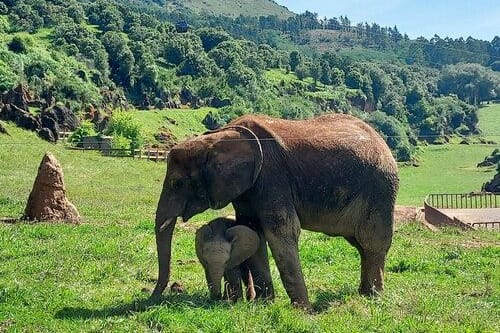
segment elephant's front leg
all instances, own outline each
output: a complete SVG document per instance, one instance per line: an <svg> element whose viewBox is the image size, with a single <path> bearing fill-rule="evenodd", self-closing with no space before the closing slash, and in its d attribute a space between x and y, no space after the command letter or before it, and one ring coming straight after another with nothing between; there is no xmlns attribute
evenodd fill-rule
<svg viewBox="0 0 500 333"><path fill-rule="evenodd" d="M283 283L287 293L291 300L292 304L298 307L309 309L311 305L308 298L308 294L302 272L298 249L298 243L300 232L300 223L296 214L294 213L279 214L267 217L263 220L262 226L264 229L266 239L268 242L280 274L281 279Z"/></svg>
<svg viewBox="0 0 500 333"><path fill-rule="evenodd" d="M267 243L263 235L260 233L260 244L258 249L256 253L245 262L252 274L255 292L255 299L267 299L271 300L275 297L269 263L267 247ZM244 279L247 277L243 277Z"/></svg>

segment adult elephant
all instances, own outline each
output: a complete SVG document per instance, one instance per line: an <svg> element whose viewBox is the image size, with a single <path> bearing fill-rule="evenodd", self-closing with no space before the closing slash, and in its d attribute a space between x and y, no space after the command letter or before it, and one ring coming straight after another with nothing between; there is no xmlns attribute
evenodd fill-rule
<svg viewBox="0 0 500 333"><path fill-rule="evenodd" d="M152 298L159 298L169 281L172 236L176 219L181 216L184 221L210 208L220 209L232 202L238 223L251 224L264 235L264 240L252 261L261 274L254 279L255 289L260 291L260 297L274 297L267 255L267 240L287 293L294 304L305 307L310 305L299 258L298 243L301 228L324 233L331 236L342 236L359 251L361 258L361 280L359 291L363 294L373 294L383 290L383 273L386 254L391 244L393 231L393 212L398 186L397 166L391 152L382 138L366 123L350 115L332 114L305 121L280 120L264 116L249 115L237 119L225 127L178 144L170 152L166 176L156 212L156 238L159 267L159 276Z"/></svg>

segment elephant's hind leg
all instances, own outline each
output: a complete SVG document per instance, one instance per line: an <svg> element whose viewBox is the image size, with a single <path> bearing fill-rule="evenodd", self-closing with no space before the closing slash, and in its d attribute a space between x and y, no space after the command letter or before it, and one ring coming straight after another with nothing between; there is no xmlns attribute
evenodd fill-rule
<svg viewBox="0 0 500 333"><path fill-rule="evenodd" d="M368 295L375 296L379 294L383 291L384 287L384 271L386 252L376 253L378 252L372 252L368 250L364 250L361 256L361 281L359 289L359 293L364 295Z"/></svg>
<svg viewBox="0 0 500 333"><path fill-rule="evenodd" d="M384 248L378 251L374 251L363 247L354 237L346 237L346 240L357 249L360 254L361 260L361 279L359 289L359 293L363 295L378 295L384 290L384 269L387 250Z"/></svg>

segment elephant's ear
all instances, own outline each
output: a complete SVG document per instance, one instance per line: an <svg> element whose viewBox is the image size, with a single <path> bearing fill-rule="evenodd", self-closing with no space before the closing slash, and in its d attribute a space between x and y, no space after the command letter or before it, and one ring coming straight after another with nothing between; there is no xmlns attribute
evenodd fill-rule
<svg viewBox="0 0 500 333"><path fill-rule="evenodd" d="M206 161L203 172L203 177L206 184L211 209L219 209L227 205L231 201L236 198L247 190L253 185L259 174L262 166L262 149L258 137L248 128L237 126L228 127L208 135L212 143L209 148Z"/></svg>
<svg viewBox="0 0 500 333"><path fill-rule="evenodd" d="M255 254L258 249L260 242L258 234L247 226L239 225L227 229L225 236L227 240L231 243L231 251L230 258L226 265L229 269L240 264Z"/></svg>
<svg viewBox="0 0 500 333"><path fill-rule="evenodd" d="M204 256L203 253L203 249L204 245L207 241L213 237L212 228L208 225L204 225L196 231L195 240L195 248L197 255L201 262Z"/></svg>

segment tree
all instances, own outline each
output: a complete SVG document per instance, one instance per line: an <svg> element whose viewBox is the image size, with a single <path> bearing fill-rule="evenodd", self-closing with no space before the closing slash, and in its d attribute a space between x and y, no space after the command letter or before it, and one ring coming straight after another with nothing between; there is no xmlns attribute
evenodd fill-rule
<svg viewBox="0 0 500 333"><path fill-rule="evenodd" d="M250 69L240 64L241 65L236 65L229 68L227 75L228 75L228 83L230 87L234 87L238 86L249 87L255 84L256 80L256 76L254 72Z"/></svg>
<svg viewBox="0 0 500 333"><path fill-rule="evenodd" d="M332 84L338 86L343 85L345 80L344 77L344 72L341 70L337 68L332 68L331 73L331 78Z"/></svg>
<svg viewBox="0 0 500 333"><path fill-rule="evenodd" d="M126 87L130 87L132 83L135 60L132 51L131 51L125 38L120 33L109 31L103 35L102 42L108 53L114 56L109 58L109 63L114 81Z"/></svg>
<svg viewBox="0 0 500 333"><path fill-rule="evenodd" d="M19 36L15 36L8 44L8 47L10 51L17 53L22 53L26 52L27 48L25 41Z"/></svg>
<svg viewBox="0 0 500 333"><path fill-rule="evenodd" d="M297 51L292 51L290 54L290 66L292 71L296 71L295 70L300 63L302 62L302 58L301 54Z"/></svg>
<svg viewBox="0 0 500 333"><path fill-rule="evenodd" d="M208 52L221 43L230 39L231 39L230 35L226 32L222 30L211 28L203 28L196 31L196 33L200 38L205 52Z"/></svg>
<svg viewBox="0 0 500 333"><path fill-rule="evenodd" d="M345 79L347 87L354 89L359 89L362 87L363 83L363 76L358 68L351 68L348 72Z"/></svg>
<svg viewBox="0 0 500 333"><path fill-rule="evenodd" d="M321 66L320 75L320 82L326 85L330 85L332 82L331 73L331 69L328 63L329 62L323 61L320 66Z"/></svg>
<svg viewBox="0 0 500 333"><path fill-rule="evenodd" d="M308 67L310 67L309 70L310 74L314 81L314 83L315 85L320 78L321 74L321 69L320 64L316 61L315 61Z"/></svg>
<svg viewBox="0 0 500 333"><path fill-rule="evenodd" d="M450 65L445 67L442 72L438 84L438 89L441 94L456 94L462 100L474 105L478 105L481 101L485 101L493 99L500 95L500 74L478 64L468 63L463 63L455 65Z"/></svg>
<svg viewBox="0 0 500 333"><path fill-rule="evenodd" d="M416 149L411 144L408 137L407 130L403 124L394 118L387 115L380 111L376 111L369 115L368 121L384 138L391 149L395 158L399 161L410 161Z"/></svg>

